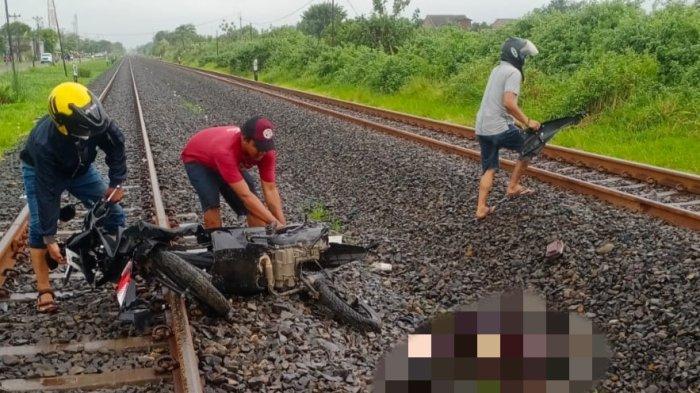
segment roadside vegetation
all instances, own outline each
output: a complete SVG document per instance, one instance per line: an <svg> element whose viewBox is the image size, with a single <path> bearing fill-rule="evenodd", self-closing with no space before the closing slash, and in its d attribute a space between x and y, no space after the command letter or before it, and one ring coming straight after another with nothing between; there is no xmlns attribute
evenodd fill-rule
<svg viewBox="0 0 700 393"><path fill-rule="evenodd" d="M44 66L28 69L18 73L19 91L17 95L12 88L12 72L6 72L0 75L0 153L15 145L19 140L30 131L37 119L47 113L47 98L52 88L61 82L72 80L71 68L69 68L69 78L65 77L62 65L58 63L53 66ZM89 83L108 68L110 64L104 59L97 60L83 60L79 66L79 82L85 84Z"/></svg>
<svg viewBox="0 0 700 393"><path fill-rule="evenodd" d="M346 11L327 3L310 6L298 26L259 31L249 26L238 27L231 23L221 24L222 36L200 36L193 25L183 25L171 32L163 31L156 34L153 41L140 49L143 53L195 66L251 76L253 59L258 58L261 80L373 105L473 126L490 69L497 63L501 44L509 35L529 38L539 47L540 55L530 60L526 66L521 105L530 116L542 121L584 110L591 114L579 127L561 133L553 143L621 158L700 174L700 68L700 4L674 1L657 2L652 11L646 11L639 2L619 0L595 2L575 2L555 0L546 7L534 10L517 21L496 29L478 23L469 31L455 27L422 28L418 11L407 19L409 0L396 0L390 8L385 0L373 0L374 13L348 20Z"/></svg>

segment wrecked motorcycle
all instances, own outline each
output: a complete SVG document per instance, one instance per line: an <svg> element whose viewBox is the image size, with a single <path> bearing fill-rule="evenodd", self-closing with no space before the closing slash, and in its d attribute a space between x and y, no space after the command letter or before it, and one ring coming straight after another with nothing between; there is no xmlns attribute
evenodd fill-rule
<svg viewBox="0 0 700 393"><path fill-rule="evenodd" d="M64 285L68 281L73 270L78 270L82 272L87 282L97 287L109 282L116 284L117 299L120 307L119 320L133 323L141 331L150 324L152 318L150 305L138 298L136 292L136 284L134 278L137 274L148 281L155 281L182 296L190 298L218 316L226 317L230 315L231 307L227 299L214 287L206 273L186 262L177 255L168 251L169 243L175 239L196 233L197 227L193 226L176 229L166 229L144 222L139 222L125 228L119 228L115 235L107 234L103 227L103 223L109 212L111 204L103 200L94 204L84 217L82 231L74 234L66 241L66 258L68 266L65 274ZM74 207L69 206L62 209L61 219L66 222L75 215Z"/></svg>
<svg viewBox="0 0 700 393"><path fill-rule="evenodd" d="M225 294L248 295L268 292L277 296L285 296L302 291L306 291L330 310L341 320L361 330L381 331L381 321L369 305L356 297L348 301L333 283L330 270L350 262L363 259L367 252L366 247L344 244L334 241L327 226L317 223L291 224L280 229L239 227L223 228L205 232L198 240L208 251L199 253L175 252L182 258L197 266L207 270L211 275L214 286Z"/></svg>

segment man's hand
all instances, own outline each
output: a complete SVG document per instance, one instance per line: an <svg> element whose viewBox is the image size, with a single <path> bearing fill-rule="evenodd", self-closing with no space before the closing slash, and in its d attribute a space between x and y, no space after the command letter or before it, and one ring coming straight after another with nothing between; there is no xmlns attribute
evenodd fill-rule
<svg viewBox="0 0 700 393"><path fill-rule="evenodd" d="M541 123L537 121L532 119L528 119L526 126L531 129L536 131L540 129L541 127Z"/></svg>
<svg viewBox="0 0 700 393"><path fill-rule="evenodd" d="M104 197L108 202L112 203L116 203L120 202L123 198L124 194L124 190L119 186L113 188L112 187L108 188L104 196Z"/></svg>
<svg viewBox="0 0 700 393"><path fill-rule="evenodd" d="M53 243L47 244L47 250L49 254L52 259L60 264L65 264L66 262L61 253L60 247L59 247L58 243Z"/></svg>

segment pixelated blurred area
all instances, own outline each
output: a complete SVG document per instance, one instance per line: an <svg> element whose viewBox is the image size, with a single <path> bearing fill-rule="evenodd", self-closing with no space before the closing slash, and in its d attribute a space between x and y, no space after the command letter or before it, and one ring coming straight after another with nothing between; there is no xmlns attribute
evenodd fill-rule
<svg viewBox="0 0 700 393"><path fill-rule="evenodd" d="M416 328L406 341L395 347L380 360L375 371L374 392L381 393L418 392L441 393L508 393L512 392L555 393L587 392L592 390L604 376L610 362L611 352L604 334L589 320L579 314L548 310L545 299L533 292L516 291L485 297L477 302L440 315Z"/></svg>

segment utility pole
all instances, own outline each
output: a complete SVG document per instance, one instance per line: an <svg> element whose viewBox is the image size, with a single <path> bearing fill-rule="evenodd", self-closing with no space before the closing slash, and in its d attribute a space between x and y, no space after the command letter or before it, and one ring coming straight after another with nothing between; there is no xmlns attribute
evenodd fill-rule
<svg viewBox="0 0 700 393"><path fill-rule="evenodd" d="M74 16L73 25L74 31L75 37L76 35L77 46L76 50L79 61L80 63L81 53L80 42L78 26L78 17L77 12Z"/></svg>
<svg viewBox="0 0 700 393"><path fill-rule="evenodd" d="M15 62L14 55L12 47L12 42L10 30L10 16L8 8L7 0L4 1L6 16L6 28L9 48L11 60L13 76L13 86L16 96L19 90L17 74L15 66Z"/></svg>
<svg viewBox="0 0 700 393"><path fill-rule="evenodd" d="M60 25L58 22L57 15L55 7L53 0L49 0L53 6L53 14L54 12L53 19L55 20L59 42L60 52L64 70L64 74L67 78L67 70L65 62L65 58L63 50L62 42L62 38L60 29Z"/></svg>
<svg viewBox="0 0 700 393"><path fill-rule="evenodd" d="M18 34L15 38L16 49L17 59L20 63L22 62L21 49L20 44L21 46L20 37ZM21 17L21 15L19 14L12 14L8 16L14 20L13 22L17 22L17 19ZM8 27L9 29L9 25L8 23Z"/></svg>
<svg viewBox="0 0 700 393"><path fill-rule="evenodd" d="M39 32L40 26L40 22L42 18L38 16L35 16L31 18L36 22L36 30L34 34L33 35L33 46L32 50L34 55L32 59L32 66L35 67L35 61L37 57L38 51L38 43L37 36Z"/></svg>
<svg viewBox="0 0 700 393"><path fill-rule="evenodd" d="M219 41L218 28L216 31L216 52L217 58L219 55Z"/></svg>

